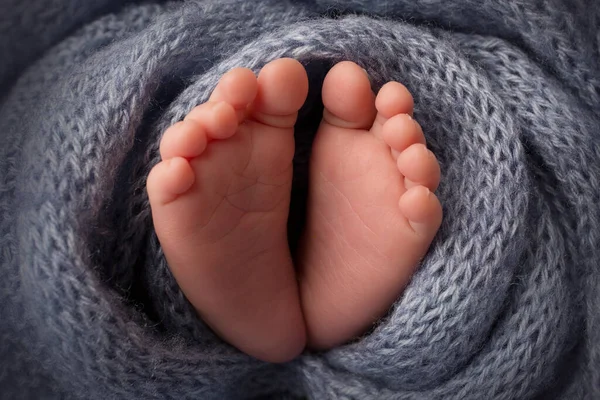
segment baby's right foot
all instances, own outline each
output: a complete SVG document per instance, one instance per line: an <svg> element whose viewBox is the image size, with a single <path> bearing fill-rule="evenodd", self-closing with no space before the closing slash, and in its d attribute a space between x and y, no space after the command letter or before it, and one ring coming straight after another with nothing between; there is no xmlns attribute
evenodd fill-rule
<svg viewBox="0 0 600 400"><path fill-rule="evenodd" d="M150 173L147 184L155 229L169 265L183 292L202 317L219 335L244 352L265 361L282 362L292 359L303 350L305 343L305 328L300 306L296 279L287 239L287 222L290 199L294 145L293 129L299 110L308 95L308 81L305 70L298 62L288 59L279 59L265 66L257 79L250 70L240 68L231 71L222 78L209 101L193 110L183 121L176 124L165 132L160 148L162 160Z"/></svg>
<svg viewBox="0 0 600 400"><path fill-rule="evenodd" d="M300 247L301 295L310 346L321 349L333 347L361 334L384 313L400 295L421 258L426 252L441 223L442 211L439 201L433 193L439 183L440 170L436 157L425 147L425 138L418 124L411 118L413 101L408 89L396 82L387 83L375 98L367 75L357 64L345 61L333 67L324 80L322 96L325 109L323 121L316 135L311 159L307 225Z"/></svg>

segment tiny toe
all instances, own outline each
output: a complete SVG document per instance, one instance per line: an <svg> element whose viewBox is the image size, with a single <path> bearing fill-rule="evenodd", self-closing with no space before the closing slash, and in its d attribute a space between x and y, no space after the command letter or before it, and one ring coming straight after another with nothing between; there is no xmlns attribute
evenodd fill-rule
<svg viewBox="0 0 600 400"><path fill-rule="evenodd" d="M375 101L374 103L375 96L372 91L368 75L361 67L352 62L345 61L337 64L329 71L324 81L322 91L322 97L325 108L323 117L326 122L337 127L355 129L370 129L376 116Z"/></svg>
<svg viewBox="0 0 600 400"><path fill-rule="evenodd" d="M176 199L182 194L189 190L193 184L195 179L194 173L189 163L186 159L180 157L177 157L161 162L152 168L148 176L146 185L150 202L152 206L163 205L170 203Z"/></svg>
<svg viewBox="0 0 600 400"><path fill-rule="evenodd" d="M403 115L406 120L412 116L414 103L412 96L405 86L395 81L392 81L385 84L379 91L375 100L375 105L377 110L377 114L375 120L371 129L371 133L383 140L383 126L392 118ZM392 149L393 156L397 157L398 150Z"/></svg>
<svg viewBox="0 0 600 400"><path fill-rule="evenodd" d="M396 159L400 152L402 152L410 146L417 143L426 144L426 140L420 125L408 114L397 114L389 119L383 124L382 131L382 137L385 143L390 146Z"/></svg>
<svg viewBox="0 0 600 400"><path fill-rule="evenodd" d="M403 194L399 201L399 206L401 211L407 219L413 230L418 234L431 240L435 235L441 224L442 218L442 207L437 197L427 188L423 186L415 186Z"/></svg>
<svg viewBox="0 0 600 400"><path fill-rule="evenodd" d="M255 74L249 68L234 68L222 76L218 84L211 95L209 101L214 103L225 101L237 110L247 107L256 97L258 85Z"/></svg>
<svg viewBox="0 0 600 400"><path fill-rule="evenodd" d="M291 128L295 124L298 110L303 106L308 94L308 77L305 68L296 60L288 58L282 58L271 62L264 66L258 75L258 88L256 97L251 107L251 118L261 123L279 128Z"/></svg>
<svg viewBox="0 0 600 400"><path fill-rule="evenodd" d="M376 108L381 117L388 119L398 114L408 114L412 116L413 113L414 103L413 97L407 88L399 82L392 81L385 84L378 93L375 102Z"/></svg>
<svg viewBox="0 0 600 400"><path fill-rule="evenodd" d="M199 156L206 149L207 143L207 138L206 133L200 124L196 121L192 119L178 122L166 130L161 141L160 148L160 152L162 160L167 160L176 157L182 157L190 159Z"/></svg>
<svg viewBox="0 0 600 400"><path fill-rule="evenodd" d="M441 172L439 164L434 154L423 144L418 143L410 146L400 153L397 160L398 169L405 178L405 185L408 190L416 185L421 185L427 187L430 191L435 191L439 184Z"/></svg>
<svg viewBox="0 0 600 400"><path fill-rule="evenodd" d="M234 108L228 103L224 101L214 103L212 102L206 103L194 108L184 119L184 121L193 120L204 129L209 138L214 139L225 139L234 135L238 127L238 117Z"/></svg>

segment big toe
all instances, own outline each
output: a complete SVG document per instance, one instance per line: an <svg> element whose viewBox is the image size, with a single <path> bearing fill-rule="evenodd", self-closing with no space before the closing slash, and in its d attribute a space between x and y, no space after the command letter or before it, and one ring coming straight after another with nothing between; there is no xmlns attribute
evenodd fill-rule
<svg viewBox="0 0 600 400"><path fill-rule="evenodd" d="M359 66L352 62L346 61L336 64L329 72L324 81L322 91L322 98L325 108L323 117L326 122L337 127L353 129L369 129L372 125L376 116L375 99L367 73Z"/></svg>
<svg viewBox="0 0 600 400"><path fill-rule="evenodd" d="M298 61L288 58L282 58L271 62L264 66L258 76L258 89L256 97L252 105L251 118L264 124L282 128L291 128L295 124L298 112L307 98L309 85L306 70Z"/></svg>

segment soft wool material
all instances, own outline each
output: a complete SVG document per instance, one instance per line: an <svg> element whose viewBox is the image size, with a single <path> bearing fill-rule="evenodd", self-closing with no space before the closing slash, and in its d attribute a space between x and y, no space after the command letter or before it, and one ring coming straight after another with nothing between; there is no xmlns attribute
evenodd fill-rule
<svg viewBox="0 0 600 400"><path fill-rule="evenodd" d="M0 399L234 399L266 396L323 399L600 399L600 11L594 0L379 0L232 1L212 0L167 3L58 0L3 0L0 16L0 306ZM266 62L281 57L295 57L307 67L313 88L296 128L297 149L290 233L292 247L301 227L310 144L320 117L319 87L327 70L340 60L353 60L369 71L375 91L388 80L402 81L415 96L415 114L443 168L442 183L438 193L446 213L442 228L405 293L372 331L352 343L321 354L307 353L288 365L269 365L252 359L218 339L195 314L171 276L152 227L144 179L159 158L157 150L162 131L208 97L221 75L235 65L259 70Z"/></svg>

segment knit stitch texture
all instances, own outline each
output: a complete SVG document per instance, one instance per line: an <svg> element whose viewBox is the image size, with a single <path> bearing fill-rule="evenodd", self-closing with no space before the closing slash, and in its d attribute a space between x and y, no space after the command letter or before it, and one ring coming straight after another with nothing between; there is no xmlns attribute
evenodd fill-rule
<svg viewBox="0 0 600 400"><path fill-rule="evenodd" d="M600 9L595 0L200 0L181 2L98 0L1 0L0 34L0 399L223 399L307 397L313 399L587 399L600 400ZM261 363L225 344L198 318L171 276L152 226L145 183L149 170L159 161L158 146L162 132L207 98L222 74L237 65L258 69L279 57L295 57L307 67L312 88L296 128L297 147L290 229L291 246L301 230L310 146L322 109L319 92L325 72L338 61L354 60L368 71L375 91L390 79L403 82L414 95L416 118L422 125L430 147L441 163L442 182L438 191L445 217L440 231L405 293L370 332L354 342L321 354L306 353L286 366Z"/></svg>

